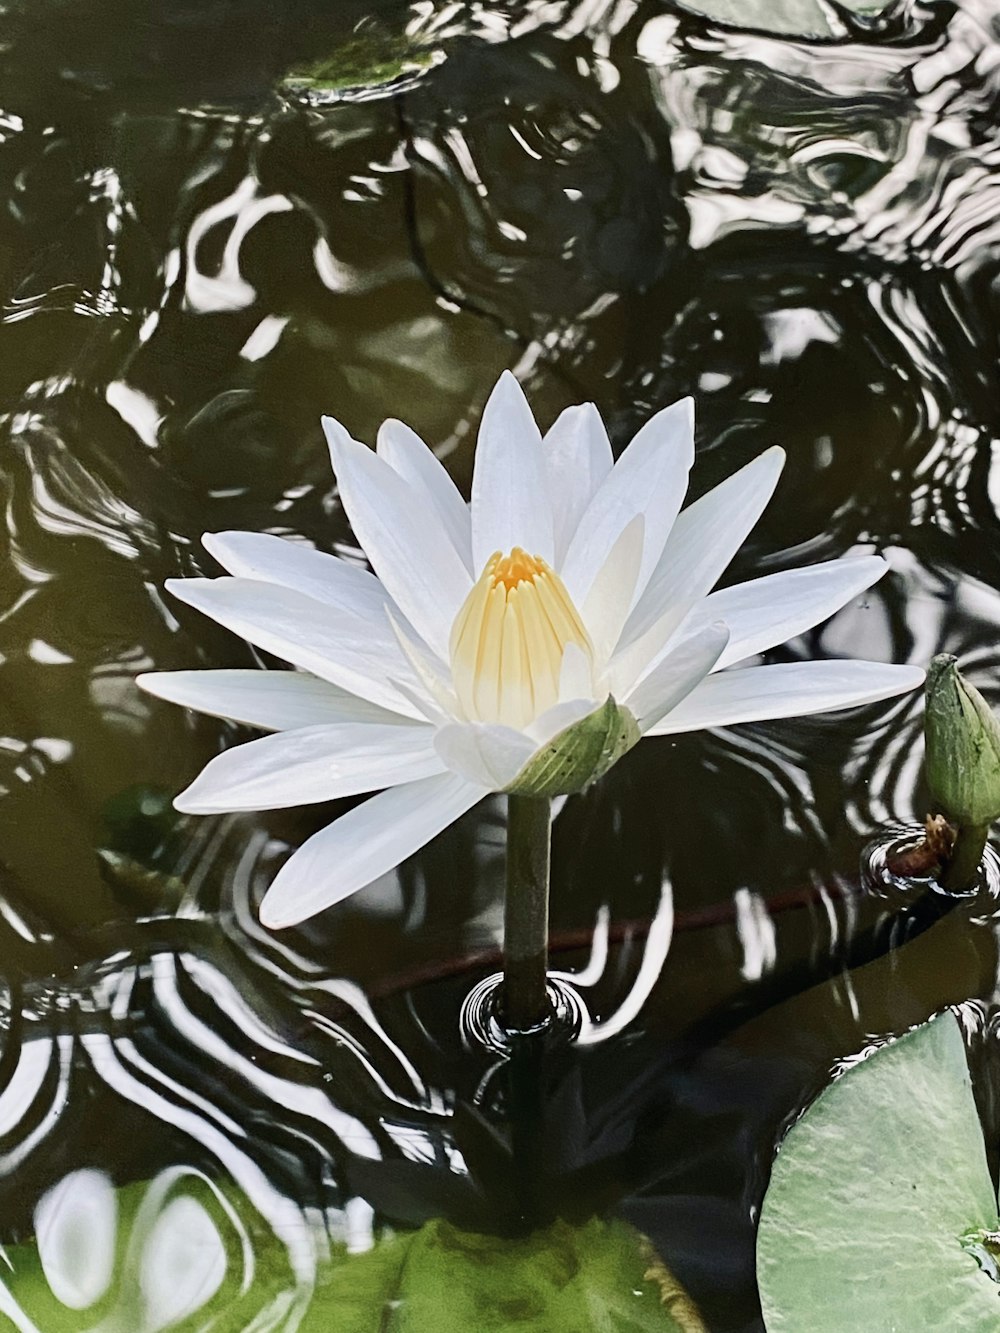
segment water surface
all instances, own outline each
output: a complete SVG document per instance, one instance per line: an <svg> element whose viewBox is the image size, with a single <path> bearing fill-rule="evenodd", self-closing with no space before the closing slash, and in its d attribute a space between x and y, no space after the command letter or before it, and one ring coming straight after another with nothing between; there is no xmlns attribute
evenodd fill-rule
<svg viewBox="0 0 1000 1333"><path fill-rule="evenodd" d="M380 1229L443 1215L473 1229L513 1224L501 1172L478 1171L476 1126L499 1124L496 1058L462 1048L456 1014L499 943L503 808L487 801L399 870L302 928L272 936L256 925L255 904L286 853L345 806L202 820L173 815L168 798L245 730L141 697L132 682L138 670L255 664L256 653L161 592L167 576L218 572L198 541L203 530L262 529L357 553L332 484L318 418L332 412L363 440L391 413L421 431L467 488L479 409L500 369L514 368L545 425L569 402L595 400L619 450L651 411L688 392L698 404L697 494L776 441L790 453L778 494L726 581L859 551L885 552L894 571L870 593L769 660L855 655L924 665L935 651L956 652L985 691L996 690L1000 596L996 295L1000 246L1000 41L986 0L899 6L825 44L726 28L648 0L567 3L165 3L142 15L114 0L23 0L0 13L0 470L7 538L0 574L0 966L6 997L0 1075L0 1213L5 1241L31 1235L36 1202L69 1173L91 1168L118 1183L170 1179L223 1181L286 1253L288 1305L269 1327L293 1329L323 1271L314 1240L324 1231L362 1249ZM720 1333L759 1331L752 1232L777 1135L844 1057L955 1002L991 1016L999 961L991 905L892 900L860 891L859 850L884 823L923 817L917 698L854 712L647 742L557 818L554 843L555 965L580 977L592 1019L588 1040L552 1061L547 1133L552 1210L617 1212L649 1234ZM332 58L341 72L332 89L288 83L289 72ZM249 1283L245 1327L259 1316Z"/></svg>

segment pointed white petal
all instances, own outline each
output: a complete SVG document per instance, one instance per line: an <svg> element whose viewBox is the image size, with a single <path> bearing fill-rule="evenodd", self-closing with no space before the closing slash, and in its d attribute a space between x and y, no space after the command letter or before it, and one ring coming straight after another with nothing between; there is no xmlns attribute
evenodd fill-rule
<svg viewBox="0 0 1000 1333"><path fill-rule="evenodd" d="M227 718L266 730L282 730L336 722L374 722L404 724L406 719L308 673L296 671L234 670L219 669L140 673L135 684L150 694L181 706L218 717Z"/></svg>
<svg viewBox="0 0 1000 1333"><path fill-rule="evenodd" d="M722 619L730 626L730 642L719 663L719 669L788 640L823 622L883 576L889 569L888 563L879 556L850 557L800 569L773 574L713 593L694 608L684 626L684 632L698 628L707 621Z"/></svg>
<svg viewBox="0 0 1000 1333"><path fill-rule="evenodd" d="M301 543L269 534L234 531L203 534L202 542L206 549L231 575L276 584L293 589L335 607L366 618L383 620L383 608L389 599L385 590L373 574L338 557L316 550Z"/></svg>
<svg viewBox="0 0 1000 1333"><path fill-rule="evenodd" d="M424 687L423 683L416 687L390 676L390 682L406 700L412 704L416 716L437 726L444 725L452 720L452 714L442 708Z"/></svg>
<svg viewBox="0 0 1000 1333"><path fill-rule="evenodd" d="M472 489L472 538L474 570L479 573L495 550L507 553L516 545L552 564L554 559L553 514L544 471L541 436L519 383L509 371L504 371L486 403L477 442Z"/></svg>
<svg viewBox="0 0 1000 1333"><path fill-rule="evenodd" d="M562 731L587 716L601 705L605 701L588 698L575 698L558 703L539 716L525 730L536 746L544 745Z"/></svg>
<svg viewBox="0 0 1000 1333"><path fill-rule="evenodd" d="M421 642L417 641L406 632L390 611L388 617L400 647L422 687L424 695L434 703L433 716L441 716L451 719L459 713L459 704L452 687L450 670Z"/></svg>
<svg viewBox="0 0 1000 1333"><path fill-rule="evenodd" d="M408 483L383 459L355 440L333 418L322 419L342 500L353 529L381 582L406 619L438 654L447 660L449 635L452 623L472 585L472 578L451 542Z"/></svg>
<svg viewBox="0 0 1000 1333"><path fill-rule="evenodd" d="M276 585L239 578L200 579L167 579L165 587L174 595L262 649L374 703L409 717L421 716L389 681L389 674L408 680L413 676L386 619L384 634L377 635L372 626L304 595Z"/></svg>
<svg viewBox="0 0 1000 1333"><path fill-rule="evenodd" d="M707 678L656 725L651 728L649 734L662 735L747 722L827 712L883 700L919 687L925 676L920 668L861 661L825 661L732 669Z"/></svg>
<svg viewBox="0 0 1000 1333"><path fill-rule="evenodd" d="M624 527L639 513L645 517L643 558L635 592L640 595L656 565L683 500L693 456L693 411L691 399L685 399L656 414L634 437L592 499L580 521L560 572L577 606L584 603L598 571Z"/></svg>
<svg viewBox="0 0 1000 1333"><path fill-rule="evenodd" d="M614 460L608 435L596 406L592 402L565 408L544 437L542 451L554 519L555 562L558 569L582 516L600 485L612 468Z"/></svg>
<svg viewBox="0 0 1000 1333"><path fill-rule="evenodd" d="M682 702L709 673L715 665L729 640L729 630L724 624L716 623L705 628L680 643L646 676L623 702L636 718L641 732L645 733Z"/></svg>
<svg viewBox="0 0 1000 1333"><path fill-rule="evenodd" d="M449 769L472 782L500 791L509 785L535 752L536 744L526 735L510 727L493 724L464 723L445 726L437 732L434 743L438 753Z"/></svg>
<svg viewBox="0 0 1000 1333"><path fill-rule="evenodd" d="M387 419L378 431L376 451L411 487L415 495L421 497L431 513L440 524L468 570L472 574L471 527L470 512L455 484L435 454L412 429L396 419Z"/></svg>
<svg viewBox="0 0 1000 1333"><path fill-rule="evenodd" d="M711 590L762 513L774 491L785 460L784 450L774 446L679 513L658 563L625 626L613 673L618 688L626 688L648 668L690 611ZM698 626L719 619L729 620L723 611L716 611Z"/></svg>
<svg viewBox="0 0 1000 1333"><path fill-rule="evenodd" d="M191 785L175 799L174 807L185 813L200 814L283 808L333 799L429 777L445 769L433 746L434 728L347 722L284 731L228 749L211 760Z"/></svg>
<svg viewBox="0 0 1000 1333"><path fill-rule="evenodd" d="M590 699L594 693L593 674L590 661L586 653L576 644L570 642L564 651L561 664L558 691L558 698L560 702Z"/></svg>
<svg viewBox="0 0 1000 1333"><path fill-rule="evenodd" d="M265 895L259 912L263 926L274 929L295 925L351 895L410 856L489 793L487 788L447 773L387 790L358 806L307 840L281 869Z"/></svg>
<svg viewBox="0 0 1000 1333"><path fill-rule="evenodd" d="M604 563L598 571L583 607L583 620L591 639L598 669L603 670L611 656L628 616L640 569L643 554L645 521L643 514L637 514L623 529Z"/></svg>

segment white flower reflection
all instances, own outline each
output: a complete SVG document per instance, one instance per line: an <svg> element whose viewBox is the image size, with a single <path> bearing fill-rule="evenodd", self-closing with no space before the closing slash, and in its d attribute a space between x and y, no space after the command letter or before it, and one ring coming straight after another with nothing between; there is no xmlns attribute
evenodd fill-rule
<svg viewBox="0 0 1000 1333"><path fill-rule="evenodd" d="M213 1298L221 1286L227 1271L226 1251L221 1236L213 1221L201 1204L188 1196L181 1195L171 1200L156 1219L144 1240L138 1275L143 1308L150 1316L149 1331L169 1328L195 1313Z"/></svg>
<svg viewBox="0 0 1000 1333"><path fill-rule="evenodd" d="M66 1309L91 1313L83 1327L114 1333L153 1333L176 1327L212 1303L231 1269L226 1244L208 1208L191 1193L177 1191L186 1172L167 1171L146 1187L134 1215L126 1221L117 1192L105 1172L82 1168L67 1175L38 1201L34 1219L39 1262L51 1295ZM201 1176L192 1176L222 1210L222 1215L241 1232L235 1213ZM246 1286L249 1239L241 1234L242 1272L233 1274L235 1292ZM35 1329L23 1310L8 1307L7 1311L25 1333Z"/></svg>
<svg viewBox="0 0 1000 1333"><path fill-rule="evenodd" d="M261 920L270 927L291 926L352 894L412 854L490 792L513 790L548 795L584 787L641 737L840 709L880 700L916 687L924 676L918 668L851 661L738 665L823 621L882 576L889 566L877 556L848 557L711 592L776 489L785 454L773 447L682 511L694 451L691 400L669 406L645 424L616 462L603 424L593 404L565 410L543 439L517 381L505 371L484 409L469 507L431 450L399 420L383 424L374 453L329 418L324 421L343 505L376 575L329 555L266 534L208 533L203 542L232 577L170 580L172 593L298 669L294 672L186 671L140 675L142 688L180 704L276 732L215 757L175 804L197 814L278 808L383 790L306 841L280 870L261 904Z"/></svg>
<svg viewBox="0 0 1000 1333"><path fill-rule="evenodd" d="M36 1207L34 1221L42 1269L53 1295L67 1308L82 1310L96 1303L105 1293L112 1281L118 1223L117 1197L109 1179L102 1171L85 1169L71 1173L45 1194Z"/></svg>

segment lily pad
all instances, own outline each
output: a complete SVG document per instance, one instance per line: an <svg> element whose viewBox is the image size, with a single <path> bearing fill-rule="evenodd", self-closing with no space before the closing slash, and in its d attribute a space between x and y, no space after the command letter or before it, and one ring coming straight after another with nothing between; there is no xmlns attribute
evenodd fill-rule
<svg viewBox="0 0 1000 1333"><path fill-rule="evenodd" d="M593 1220L578 1228L560 1220L546 1230L516 1241L462 1232L442 1220L429 1223L414 1235L400 1286L400 1302L384 1326L388 1333L502 1333L508 1330L590 1330L599 1333L702 1333L705 1329L692 1304L638 1233L622 1222Z"/></svg>
<svg viewBox="0 0 1000 1333"><path fill-rule="evenodd" d="M302 1333L547 1333L554 1329L586 1329L602 1333L704 1333L704 1326L689 1298L640 1234L621 1220L593 1219L578 1227L561 1220L521 1240L465 1232L440 1219L411 1232L388 1233L362 1254L338 1246L311 1278L303 1273L302 1255L324 1249L325 1238L308 1239L306 1221L294 1242L299 1260L238 1192L222 1190L196 1173L168 1171L154 1181L115 1188L103 1172L86 1169L71 1173L43 1197L35 1212L36 1237L6 1248L0 1309L22 1333L74 1333L99 1327L104 1333L157 1333L168 1328L238 1333L250 1328L296 1327Z"/></svg>
<svg viewBox="0 0 1000 1333"><path fill-rule="evenodd" d="M826 1089L788 1133L777 1155L758 1230L757 1270L767 1333L843 1333L846 1328L878 1333L927 1329L961 1329L963 1333L983 1333L1000 1328L1000 1289L977 1260L970 1234L996 1232L997 1207L959 1026L953 1015L945 1013L856 1064Z"/></svg>
<svg viewBox="0 0 1000 1333"><path fill-rule="evenodd" d="M393 32L371 21L362 25L330 55L295 67L286 74L280 86L284 93L310 105L320 106L342 100L358 100L404 89L444 59L443 50L416 44L403 34Z"/></svg>
<svg viewBox="0 0 1000 1333"><path fill-rule="evenodd" d="M847 28L841 17L841 11L849 11L861 18L872 20L890 8L893 0L838 0L837 5L824 0L680 0L680 7L687 11L734 27L790 36L819 39L841 38L847 34Z"/></svg>

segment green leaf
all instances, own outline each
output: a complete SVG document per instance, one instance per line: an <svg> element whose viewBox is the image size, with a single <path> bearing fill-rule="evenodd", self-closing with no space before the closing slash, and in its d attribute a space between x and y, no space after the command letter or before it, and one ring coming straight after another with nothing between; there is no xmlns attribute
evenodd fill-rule
<svg viewBox="0 0 1000 1333"><path fill-rule="evenodd" d="M704 1328L692 1304L638 1233L622 1222L593 1219L579 1228L562 1221L525 1239L502 1239L460 1231L444 1221L428 1222L413 1238L401 1285L401 1301L386 1326L386 1333L503 1333L514 1331L586 1330L592 1333L703 1333Z"/></svg>
<svg viewBox="0 0 1000 1333"><path fill-rule="evenodd" d="M959 1025L950 1013L943 1014L856 1064L826 1089L788 1133L776 1158L759 1225L757 1267L767 1333L841 1333L850 1328L872 1333L934 1329L982 1333L1000 1328L1000 1290L968 1250L967 1232L996 1230L997 1210Z"/></svg>
<svg viewBox="0 0 1000 1333"><path fill-rule="evenodd" d="M783 35L823 39L839 38L846 35L846 30L833 5L823 0L677 0L681 9L735 27L758 30ZM891 0L839 0L840 6L863 17L872 18L889 8Z"/></svg>
<svg viewBox="0 0 1000 1333"><path fill-rule="evenodd" d="M232 1185L223 1190L194 1172L166 1170L157 1179L114 1188L103 1172L87 1169L70 1174L44 1197L35 1214L41 1238L6 1247L0 1307L24 1333L74 1333L99 1327L102 1333L153 1333L166 1328L242 1333L248 1329L293 1326L304 1333L551 1333L554 1329L609 1333L705 1333L692 1303L643 1237L623 1221L593 1219L578 1228L562 1221L521 1240L467 1233L437 1219L417 1231L383 1235L369 1251L354 1255L337 1245L312 1284L300 1276L303 1252L322 1252L326 1237L310 1238L305 1220L295 1236L299 1260Z"/></svg>
<svg viewBox="0 0 1000 1333"><path fill-rule="evenodd" d="M288 72L281 83L282 91L321 103L354 92L392 90L419 77L445 59L440 49L417 45L402 34L391 31L370 20L355 30L350 39L342 41L331 55L296 67Z"/></svg>
<svg viewBox="0 0 1000 1333"><path fill-rule="evenodd" d="M350 1256L341 1248L334 1256L334 1262L321 1273L318 1284L298 1333L389 1333L396 1301L400 1298L403 1271L412 1247L413 1234L383 1236L371 1250ZM234 1327L230 1333L241 1333Z"/></svg>

